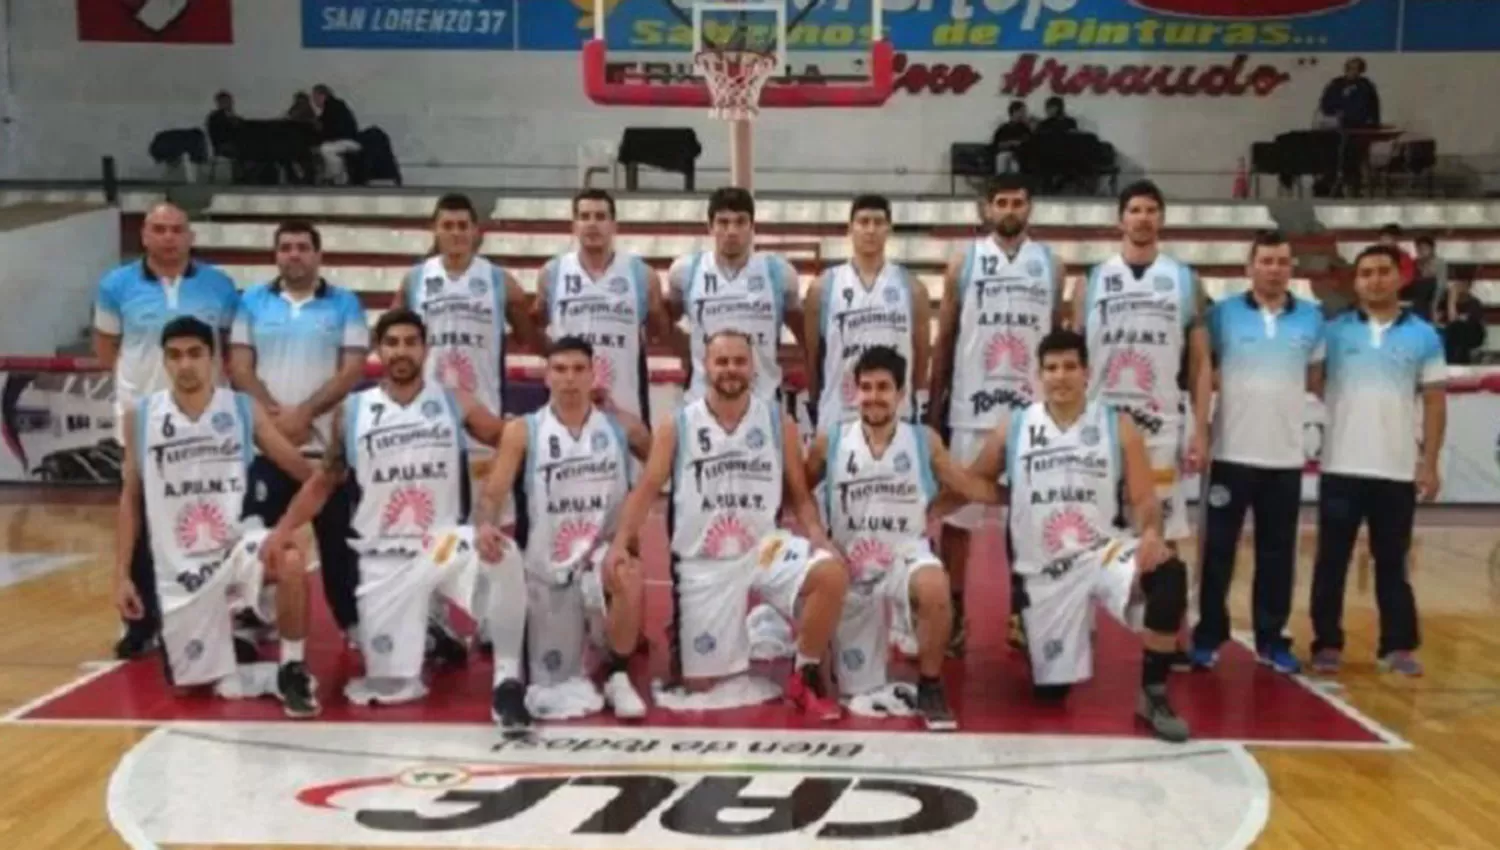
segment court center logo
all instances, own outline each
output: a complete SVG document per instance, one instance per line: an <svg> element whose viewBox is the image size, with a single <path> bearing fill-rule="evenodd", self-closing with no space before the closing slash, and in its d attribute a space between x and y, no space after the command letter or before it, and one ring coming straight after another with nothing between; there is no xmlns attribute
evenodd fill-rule
<svg viewBox="0 0 1500 850"><path fill-rule="evenodd" d="M473 361L467 352L459 349L449 348L438 355L437 376L439 383L446 387L472 393L476 391L478 384L477 370Z"/></svg>
<svg viewBox="0 0 1500 850"><path fill-rule="evenodd" d="M381 514L381 536L410 535L424 535L435 521L435 501L432 493L422 486L412 484L399 487L391 494Z"/></svg>
<svg viewBox="0 0 1500 850"><path fill-rule="evenodd" d="M1011 374L1029 375L1031 370L1031 354L1024 340L1016 334L1009 332L994 334L984 348L984 366L987 374L993 374L1008 366Z"/></svg>
<svg viewBox="0 0 1500 850"><path fill-rule="evenodd" d="M229 523L219 506L209 501L195 500L185 505L179 510L173 527L175 540L180 551L186 554L198 554L221 549L230 543Z"/></svg>

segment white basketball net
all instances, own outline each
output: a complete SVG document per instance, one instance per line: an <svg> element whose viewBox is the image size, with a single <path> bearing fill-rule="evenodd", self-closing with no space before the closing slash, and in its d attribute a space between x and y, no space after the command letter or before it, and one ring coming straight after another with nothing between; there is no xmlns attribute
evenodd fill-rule
<svg viewBox="0 0 1500 850"><path fill-rule="evenodd" d="M712 100L709 116L722 120L749 120L758 116L760 95L766 83L776 72L778 61L777 54L737 49L704 49L695 54L695 65L706 79Z"/></svg>

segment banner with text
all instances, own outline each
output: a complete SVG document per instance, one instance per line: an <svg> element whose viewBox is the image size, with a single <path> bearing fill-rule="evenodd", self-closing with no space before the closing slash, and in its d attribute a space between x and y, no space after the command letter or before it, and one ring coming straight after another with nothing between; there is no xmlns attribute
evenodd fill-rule
<svg viewBox="0 0 1500 850"><path fill-rule="evenodd" d="M510 50L516 47L516 4L511 0L302 0L302 43L305 48L453 50Z"/></svg>
<svg viewBox="0 0 1500 850"><path fill-rule="evenodd" d="M1110 50L1133 51L1390 51L1398 49L1402 0L1139 0L909 0L885 3L885 35L899 51L1013 51ZM692 43L690 28L665 6L672 1L687 9L688 0L616 0L605 22L610 48L638 51L689 51ZM518 4L518 46L531 50L576 50L592 33L593 0L528 0ZM788 39L790 50L861 49L869 44L869 3L823 0ZM1435 24L1434 34L1461 37L1455 28ZM1444 17L1441 11L1426 12L1433 22ZM805 5L805 0L790 0L795 8Z"/></svg>
<svg viewBox="0 0 1500 850"><path fill-rule="evenodd" d="M233 42L233 12L231 0L77 0L76 9L78 39L85 42L113 42L167 44L228 44Z"/></svg>

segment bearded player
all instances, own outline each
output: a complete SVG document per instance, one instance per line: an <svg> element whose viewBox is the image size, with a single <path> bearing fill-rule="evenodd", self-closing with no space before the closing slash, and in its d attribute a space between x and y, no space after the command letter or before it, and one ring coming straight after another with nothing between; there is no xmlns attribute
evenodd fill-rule
<svg viewBox="0 0 1500 850"><path fill-rule="evenodd" d="M807 347L807 371L818 430L825 432L836 423L858 421L861 408L854 367L864 351L876 346L887 346L899 353L908 366L901 383L913 391L901 394L900 418L913 420L913 409L925 405L930 337L930 308L928 292L901 265L888 261L885 250L892 224L890 200L880 195L859 195L851 204L849 230L852 259L831 269L810 285L805 297L805 338L813 343Z"/></svg>
<svg viewBox="0 0 1500 850"><path fill-rule="evenodd" d="M1015 413L989 437L969 472L992 481L1004 474L1009 493L1008 523L1016 558L1012 569L1023 585L1026 607L1021 611L1036 695L1046 701L1063 701L1074 684L1091 678L1093 670L1092 619L1096 604L1131 626L1143 625L1144 654L1136 714L1158 737L1175 742L1187 741L1189 729L1169 703L1166 682L1172 666L1177 630L1187 604L1187 570L1163 540L1161 506L1154 487L1147 445L1132 418L1087 395L1088 353L1082 335L1061 329L1046 336L1037 349L1044 400ZM1121 491L1127 497L1136 535L1125 533Z"/></svg>
<svg viewBox="0 0 1500 850"><path fill-rule="evenodd" d="M304 660L307 625L306 570L264 571L255 550L265 535L248 531L240 521L248 488L250 462L255 448L294 479L305 480L313 471L301 452L280 433L271 417L248 396L215 386L215 329L188 315L168 322L161 333L162 359L171 387L149 394L125 410L123 483L117 520L115 600L122 617L133 622L145 615L142 593L156 592L163 613L161 635L169 683L181 688L208 686L225 699L277 695L289 717L317 716L320 709ZM233 609L250 610L265 621L271 612L261 610L262 584L276 583L275 618L280 630L280 666L273 675L256 663L237 664L237 652L253 654L253 646L237 647L233 632ZM130 575L131 557L143 528L154 562L155 588L137 588Z"/></svg>
<svg viewBox="0 0 1500 850"><path fill-rule="evenodd" d="M670 481L668 520L674 596L677 607L671 636L674 674L692 688L745 673L749 668L748 597L752 592L795 625L798 645L786 696L805 714L825 720L840 717L840 705L828 696L820 662L829 647L848 586L848 575L825 531L805 479L802 455L791 416L753 392L755 347L743 332L720 330L705 342L706 395L657 425L641 481L627 499L608 558L614 569L629 562L650 507ZM807 536L799 537L777 528L784 495Z"/></svg>
<svg viewBox="0 0 1500 850"><path fill-rule="evenodd" d="M479 553L491 561L500 562L506 544L500 529L500 508L513 489L517 504L514 540L521 550L525 574L507 575L491 589L493 593L519 595L527 601L523 619L490 623L495 659L493 709L506 731L524 730L532 722L522 683L521 650L528 647L525 674L533 684L558 685L581 677L590 638L604 653L604 698L618 719L637 719L647 708L629 680L627 665L642 632L643 584L640 562L634 556L618 563L604 563L605 550L614 537L620 510L630 490L630 456L645 460L651 436L639 419L605 402L598 407L591 401L598 351L580 337L563 337L552 343L547 355L545 380L551 397L544 408L507 423L477 514Z"/></svg>
<svg viewBox="0 0 1500 850"><path fill-rule="evenodd" d="M1166 209L1163 195L1153 183L1140 180L1121 191L1118 207L1123 240L1119 253L1091 270L1083 293L1074 302L1074 326L1085 334L1093 359L1089 388L1090 396L1128 414L1144 437L1149 452L1167 541L1176 549L1191 533L1179 472L1198 473L1206 456L1213 389L1213 370L1205 321L1206 297L1191 267L1163 253L1159 239ZM1174 667L1191 668L1185 651L1174 657ZM1186 417L1184 390L1191 387L1192 417Z"/></svg>
<svg viewBox="0 0 1500 850"><path fill-rule="evenodd" d="M467 616L475 614L480 565L475 556L472 529L463 525L469 511L469 480L465 431L491 446L499 439L504 423L466 393L454 393L423 377L427 332L420 315L400 307L381 315L372 336L384 373L378 385L352 394L337 408L323 468L301 488L265 546L273 562L296 563L303 555L288 543L289 535L316 516L336 487L350 486L353 512L349 545L359 558L359 643L367 676L350 682L344 692L351 702L395 704L419 699L428 693L420 675L428 644L427 623L434 608L452 604ZM505 605L520 606L524 601L490 593L489 617L509 618ZM520 569L513 549L505 552L505 561L489 569Z"/></svg>
<svg viewBox="0 0 1500 850"><path fill-rule="evenodd" d="M1005 422L1012 411L1023 409L1035 400L1037 371L1031 357L1043 336L1061 324L1065 273L1048 246L1031 239L1027 231L1032 198L1025 182L1019 175L999 175L989 186L984 213L993 231L971 243L947 268L933 360L933 424L946 434L954 457L961 463L973 462L988 433ZM950 515L941 529L939 551L952 582L954 623L949 654L962 655L966 634L963 602L971 533L983 517L983 505L970 505ZM1016 613L1020 608L1019 587L1012 581L1012 643L1021 642Z"/></svg>
<svg viewBox="0 0 1500 850"><path fill-rule="evenodd" d="M714 250L692 254L676 259L669 270L667 304L672 320L687 319L687 350L681 353L690 373L684 401L689 403L705 396L709 382L705 362L708 339L724 329L737 331L751 340L754 371L751 390L758 399L780 404L782 375L779 353L782 327L792 333L800 351L806 347L798 274L789 261L778 255L754 250L755 206L753 197L745 188L727 187L716 190L708 200L708 222Z"/></svg>
<svg viewBox="0 0 1500 850"><path fill-rule="evenodd" d="M580 192L572 199L575 246L573 250L550 259L539 273L535 311L538 329L545 328L554 340L572 336L587 341L594 353L593 375L598 396L609 398L615 407L646 423L650 421L645 339L648 335L661 343L669 342L675 332L664 306L659 277L638 254L616 251L616 203L607 191L592 189Z"/></svg>
<svg viewBox="0 0 1500 850"><path fill-rule="evenodd" d="M834 641L835 680L844 698L877 690L887 685L888 606L899 617L912 621L904 629L917 635L919 673L915 706L929 729L945 731L957 728L939 679L952 623L948 578L925 536L928 514L941 486L974 502L1000 504L997 477L977 478L952 461L936 433L924 424L913 424L899 418L908 367L903 357L891 347L877 346L866 349L853 367L860 405L860 419L853 423L835 422L815 438L807 460L809 485L824 481L824 512L833 540L847 556L850 586Z"/></svg>

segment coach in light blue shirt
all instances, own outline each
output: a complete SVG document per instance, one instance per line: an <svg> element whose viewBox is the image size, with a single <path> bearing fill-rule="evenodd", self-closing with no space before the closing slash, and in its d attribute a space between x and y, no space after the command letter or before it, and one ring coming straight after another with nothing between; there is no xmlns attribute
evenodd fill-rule
<svg viewBox="0 0 1500 850"><path fill-rule="evenodd" d="M231 331L230 371L235 388L254 396L273 415L279 430L308 455L320 456L328 441L333 410L361 380L368 350L369 330L357 295L320 278L321 235L309 222L293 221L280 224L273 237L278 278L245 291ZM349 506L346 493L337 491L314 522L325 589L337 623L346 631L356 624L354 557L347 547ZM298 483L262 456L252 462L246 514L259 516L268 528L280 520L298 489Z"/></svg>
<svg viewBox="0 0 1500 850"><path fill-rule="evenodd" d="M169 385L162 360L161 331L171 319L190 314L227 335L239 298L234 282L220 270L191 258L192 235L186 213L171 203L158 203L147 211L140 234L145 256L106 273L99 285L94 309L93 336L95 355L104 367L114 371L116 430L117 440L124 407ZM142 588L143 617L126 623L125 634L114 647L117 658L135 658L151 649L160 621L153 566L147 535L141 533L131 560L130 575L137 588Z"/></svg>
<svg viewBox="0 0 1500 850"><path fill-rule="evenodd" d="M1338 670L1344 641L1341 618L1349 560L1361 525L1367 524L1381 628L1376 658L1381 669L1416 676L1423 671L1414 654L1419 644L1417 609L1407 572L1416 501L1435 499L1440 486L1438 464L1446 427L1446 365L1441 341L1433 326L1400 306L1400 253L1393 246L1377 245L1365 249L1355 261L1356 308L1329 322L1326 334L1326 420L1318 512L1319 531L1311 603L1314 632L1313 667L1327 674Z"/></svg>
<svg viewBox="0 0 1500 850"><path fill-rule="evenodd" d="M1323 317L1317 304L1295 298L1289 291L1293 253L1286 237L1271 230L1254 237L1249 260L1250 289L1241 296L1228 297L1215 305L1206 320L1219 375L1217 405L1212 424L1212 456L1207 483L1199 622L1194 631L1191 658L1196 668L1211 668L1230 629L1227 602L1240 536L1247 512L1253 512L1255 566L1251 613L1259 660L1283 673L1298 673L1300 666L1284 633L1291 610L1303 463L1303 415L1309 383L1316 391L1319 374L1313 367L1322 359Z"/></svg>

